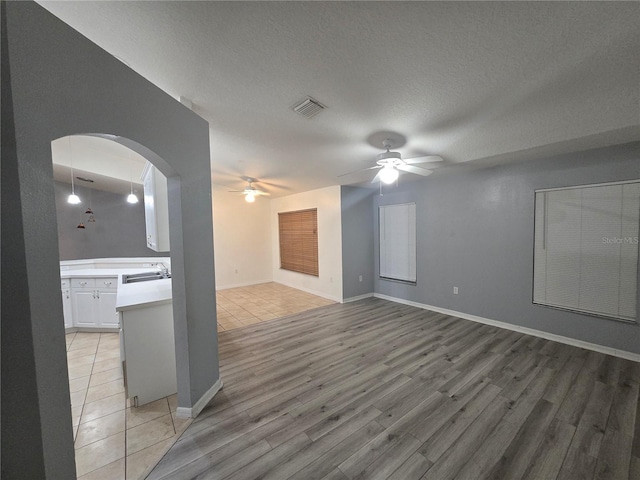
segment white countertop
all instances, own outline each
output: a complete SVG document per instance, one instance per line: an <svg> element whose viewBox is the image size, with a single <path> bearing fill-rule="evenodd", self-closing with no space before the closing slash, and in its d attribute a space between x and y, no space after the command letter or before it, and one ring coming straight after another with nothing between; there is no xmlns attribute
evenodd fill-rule
<svg viewBox="0 0 640 480"><path fill-rule="evenodd" d="M61 270L60 275L61 279L67 278L84 277L104 278L107 277L116 277L123 273L137 273L158 271L158 268L133 267L134 268L91 268L67 270Z"/></svg>
<svg viewBox="0 0 640 480"><path fill-rule="evenodd" d="M166 279L156 280L126 284L122 283L121 275L119 275L118 280L116 304L116 310L121 311L172 302L172 288L171 279Z"/></svg>
<svg viewBox="0 0 640 480"><path fill-rule="evenodd" d="M122 284L122 275L158 271L158 267L153 265L159 262L170 268L170 257L142 257L140 258L103 258L60 261L60 279L79 278L102 278L117 277L116 311L121 311L172 302L172 294L171 279L156 280L127 284Z"/></svg>

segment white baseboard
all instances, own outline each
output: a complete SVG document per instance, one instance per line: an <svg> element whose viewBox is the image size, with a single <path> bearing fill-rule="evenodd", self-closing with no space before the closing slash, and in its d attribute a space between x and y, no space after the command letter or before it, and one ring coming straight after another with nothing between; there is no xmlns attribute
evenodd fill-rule
<svg viewBox="0 0 640 480"><path fill-rule="evenodd" d="M176 414L176 418L196 418L197 416L211 400L223 386L222 380L220 377L205 394L195 403L193 407L189 408L185 407L177 407Z"/></svg>
<svg viewBox="0 0 640 480"><path fill-rule="evenodd" d="M429 310L461 318L468 320L514 331L558 342L630 360L640 362L640 354L617 349L580 340L555 334L526 327L515 325L505 322L486 318L466 313L415 302L381 294L375 293L374 297Z"/></svg>
<svg viewBox="0 0 640 480"><path fill-rule="evenodd" d="M65 333L83 332L88 333L118 333L120 328L98 327L71 327L69 328L65 328Z"/></svg>
<svg viewBox="0 0 640 480"><path fill-rule="evenodd" d="M290 284L280 281L274 281L274 283L278 283L286 286L312 294L338 303L342 303L342 298L337 297L321 292L310 289L305 288L298 285Z"/></svg>
<svg viewBox="0 0 640 480"><path fill-rule="evenodd" d="M365 294L353 297L346 298L342 300L342 303L348 303L374 297L374 293L368 293L366 294Z"/></svg>
<svg viewBox="0 0 640 480"><path fill-rule="evenodd" d="M228 289L241 287L250 286L273 282L273 280L271 279L265 279L267 280L262 280L246 282L239 283L219 286L218 284L216 287L216 291L220 290L224 290Z"/></svg>

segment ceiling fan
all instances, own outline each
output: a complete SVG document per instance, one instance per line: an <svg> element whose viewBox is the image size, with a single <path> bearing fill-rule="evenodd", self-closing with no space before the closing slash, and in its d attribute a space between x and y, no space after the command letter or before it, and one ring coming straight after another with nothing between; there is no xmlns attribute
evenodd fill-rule
<svg viewBox="0 0 640 480"><path fill-rule="evenodd" d="M235 193L239 193L245 195L245 200L250 203L254 203L256 196L265 195L270 195L269 193L265 192L254 187L252 183L257 182L257 179L247 177L243 179L246 180L248 184L243 190L230 190L229 192Z"/></svg>
<svg viewBox="0 0 640 480"><path fill-rule="evenodd" d="M402 159L400 152L390 151L393 147L393 143L391 139L386 139L381 143L387 151L378 155L377 154L375 166L340 175L340 177L363 171L381 169L373 179L371 183L380 181L386 184L391 184L398 179L400 171L426 176L430 175L433 171L413 165L424 163L439 162L443 160L441 156L425 156L406 159Z"/></svg>

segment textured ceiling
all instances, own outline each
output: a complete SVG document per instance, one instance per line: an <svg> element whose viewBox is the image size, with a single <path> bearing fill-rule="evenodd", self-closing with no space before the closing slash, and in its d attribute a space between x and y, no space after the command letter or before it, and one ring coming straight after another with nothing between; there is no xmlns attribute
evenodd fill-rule
<svg viewBox="0 0 640 480"><path fill-rule="evenodd" d="M640 55L639 3L625 2L40 2L43 6L175 98L182 96L192 99L195 111L210 123L213 183L242 188L241 176L251 176L268 183L258 185L276 196L327 186L361 182L373 174L341 177L337 175L373 165L378 150L366 141L377 131L393 131L405 136L408 142L400 151L405 158L435 153L445 158L434 176L461 168L460 164L488 165L531 158L539 151L550 154L640 139ZM290 108L308 94L329 107L311 120L296 115Z"/></svg>

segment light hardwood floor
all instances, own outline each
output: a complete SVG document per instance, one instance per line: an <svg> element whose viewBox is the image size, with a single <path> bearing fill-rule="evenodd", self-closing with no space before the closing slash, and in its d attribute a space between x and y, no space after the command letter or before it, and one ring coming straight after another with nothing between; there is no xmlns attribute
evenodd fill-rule
<svg viewBox="0 0 640 480"><path fill-rule="evenodd" d="M322 307L308 312L219 334L221 373L225 386L147 477L151 479L390 479L399 480L422 479L640 479L640 426L637 418L640 364L546 340L382 300L370 299L354 303Z"/></svg>

